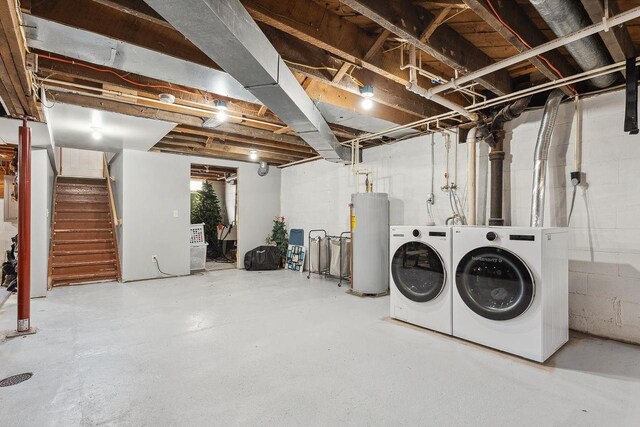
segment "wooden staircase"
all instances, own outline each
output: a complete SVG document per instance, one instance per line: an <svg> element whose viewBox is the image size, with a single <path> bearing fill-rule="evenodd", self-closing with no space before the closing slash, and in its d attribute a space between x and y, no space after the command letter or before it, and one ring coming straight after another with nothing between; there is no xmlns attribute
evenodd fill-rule
<svg viewBox="0 0 640 427"><path fill-rule="evenodd" d="M108 178L77 178L58 176L56 180L53 207L52 233L49 264L49 287L104 281L120 280L120 270L115 228L113 201Z"/></svg>

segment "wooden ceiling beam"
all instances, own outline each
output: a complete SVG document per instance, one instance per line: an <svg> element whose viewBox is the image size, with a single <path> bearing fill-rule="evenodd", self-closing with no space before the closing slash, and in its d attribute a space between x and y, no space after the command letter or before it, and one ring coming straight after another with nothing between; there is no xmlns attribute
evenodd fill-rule
<svg viewBox="0 0 640 427"><path fill-rule="evenodd" d="M613 27L608 31L601 31L599 34L612 57L615 62L619 62L636 56L636 51L628 30L626 24ZM593 22L596 23L601 22L605 14L604 4L600 1L588 0L581 0L582 4ZM620 9L616 0L609 0L609 16L620 14Z"/></svg>
<svg viewBox="0 0 640 427"><path fill-rule="evenodd" d="M161 26L153 20L145 20L141 18L142 6L139 1L128 1L126 8L113 6L114 1L91 1L78 3L71 0L51 0L31 7L30 12L35 16L53 21L168 54L185 60L217 69L220 68L177 31L165 25ZM380 117L377 109L365 112L369 115L402 124L430 115L441 107L407 92L404 86L408 77L408 72L399 70L399 52L396 50L389 55L385 55L385 67L397 74L392 81L401 84L393 85L389 81L365 70L356 70L353 74L375 86L381 102L410 116L399 114L394 118L388 115ZM292 40L299 41L294 37L285 34L271 41L283 57L312 67L327 65L329 56L316 46L308 45L304 47L299 43L292 47ZM319 70L289 64L293 68L312 76L319 84L334 88L334 90L354 93L358 91L345 83L346 78L341 81L332 84L333 72L325 70L324 74ZM375 44L376 38L370 36L357 27L366 38L366 44L363 51ZM341 61L333 59L330 64L337 69L342 65ZM358 93L353 99L356 104L361 101ZM90 19L91 16L102 16L104 19ZM108 25L116 21L119 25ZM363 54L358 53L359 61ZM118 4L126 3L118 0Z"/></svg>
<svg viewBox="0 0 640 427"><path fill-rule="evenodd" d="M240 155L219 150L203 149L191 149L187 148L183 149L179 148L163 146L155 146L152 151L164 152L169 153L205 157L219 159L225 159L236 160L251 163L255 163L255 161L250 161L246 155ZM277 159L268 161L269 164L276 166L285 164L290 162Z"/></svg>
<svg viewBox="0 0 640 427"><path fill-rule="evenodd" d="M377 102L406 114L389 115L381 116L377 110L371 110L366 113L401 125L427 116L436 115L445 111L442 107L406 90L405 86L366 69L354 66L354 70L350 73L353 79L343 74L342 78L337 80L336 74L343 73L345 63L328 54L322 49L302 41L277 29L262 25L262 30L291 69L313 79L317 85L338 89L338 96L341 92L356 105L361 101L359 86L354 82L357 81L374 86L374 97ZM348 97L347 93L355 95L355 97Z"/></svg>
<svg viewBox="0 0 640 427"><path fill-rule="evenodd" d="M516 1L500 2L498 7L495 0L490 4L485 0L464 0L467 6L520 52L527 50L549 41L547 37L539 30L523 8ZM577 71L558 50L544 53L544 58L536 57L530 59L530 63L536 67L544 76L551 80L555 80L561 76L565 77L575 74ZM572 90L565 86L561 89L568 95L573 95ZM492 4L499 16L495 14L491 6ZM512 30L518 31L517 36Z"/></svg>
<svg viewBox="0 0 640 427"><path fill-rule="evenodd" d="M451 7L446 7L441 10L422 32L420 35L419 40L424 43L428 43L429 39L433 33L443 22L445 20L452 9Z"/></svg>
<svg viewBox="0 0 640 427"><path fill-rule="evenodd" d="M116 100L107 99L65 92L51 91L52 98L57 102L124 114L132 116L173 122L181 124L173 131L181 131L185 128L206 129L201 127L202 121L200 118L181 113L169 111L147 106L124 103ZM235 124L228 123L215 129L217 135L220 135L220 139L228 138L232 139L234 134L241 135L246 139L257 138L253 143L259 150L260 139L273 135L273 133L265 130L252 128ZM273 136L284 141L299 140L298 138L287 135L275 135ZM293 156L283 155L280 157L288 159ZM311 156L314 153L304 154ZM196 145L192 141L188 143Z"/></svg>
<svg viewBox="0 0 640 427"><path fill-rule="evenodd" d="M259 115L261 105L242 101L186 87L173 84L139 75L127 74L127 79L146 86L137 86L120 78L109 72L101 72L82 66L82 61L78 61L74 64L59 62L46 56L39 55L39 70L38 75L44 78L50 76L54 79L60 79L64 77L68 79L81 80L111 86L142 93L150 94L157 97L160 93L170 93L176 97L177 103L182 100L211 105L214 100L221 100L226 101L229 109L233 112L251 118L269 122L278 125L284 124L271 112ZM117 70L101 67L107 70L117 72ZM162 88L156 88L152 86L165 86ZM247 126L251 126L251 122L246 122Z"/></svg>
<svg viewBox="0 0 640 427"><path fill-rule="evenodd" d="M442 23L434 30L427 43L420 40L420 36L432 21L436 19L431 12L423 8L414 6L411 0L396 0L392 2L384 0L340 0L346 5L415 46L419 49L462 74L477 70L494 63L491 58L447 25ZM500 70L494 73L484 76L478 80L483 86L500 95L510 94L512 87L511 78L506 70Z"/></svg>
<svg viewBox="0 0 640 427"><path fill-rule="evenodd" d="M26 115L33 117L38 121L42 121L43 117L36 101L36 95L32 87L31 75L27 69L26 55L27 50L21 30L19 11L15 0L0 0L0 87L0 93L8 109L9 114L21 116Z"/></svg>
<svg viewBox="0 0 640 427"><path fill-rule="evenodd" d="M413 1L413 4L416 5L426 7L434 6L439 7L453 7L462 8L466 5L463 0L432 0L434 1L428 0L429 1L423 0Z"/></svg>
<svg viewBox="0 0 640 427"><path fill-rule="evenodd" d="M172 140L163 139L156 144L157 147L168 146L174 148L180 148L185 147L192 148L197 150L218 151L226 153L244 156L248 159L253 150L257 151L260 157L261 158L268 161L279 161L283 160L290 161L296 161L313 156L292 156L279 153L275 154L257 147L237 147L225 144L224 142L215 142L203 147L199 145L191 143Z"/></svg>
<svg viewBox="0 0 640 427"><path fill-rule="evenodd" d="M409 81L409 70L401 70L400 48L384 52L378 44L383 42L379 36L374 36L352 22L347 20L313 1L298 1L293 4L279 0L241 0L253 18L258 21L305 42L310 45L323 50L358 67L372 72L397 83L402 87L401 96L410 96L404 88ZM429 80L419 77L421 85L425 87L434 86ZM364 76L361 80L369 82L373 78ZM437 109L441 107L437 105L430 108ZM454 95L453 100L460 102Z"/></svg>
<svg viewBox="0 0 640 427"><path fill-rule="evenodd" d="M208 147L212 144L223 144L232 147L259 150L263 152L278 155L300 158L312 157L317 154L314 152L308 152L302 153L300 152L287 150L277 146L272 146L263 144L256 141L251 142L247 140L240 142L227 137L216 137L212 136L205 140L195 140L186 135L171 133L163 138L164 141L171 141L196 147Z"/></svg>

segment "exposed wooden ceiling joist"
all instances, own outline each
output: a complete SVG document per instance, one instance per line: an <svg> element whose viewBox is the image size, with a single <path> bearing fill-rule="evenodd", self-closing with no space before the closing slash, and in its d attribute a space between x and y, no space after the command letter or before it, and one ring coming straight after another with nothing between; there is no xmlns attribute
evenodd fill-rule
<svg viewBox="0 0 640 427"><path fill-rule="evenodd" d="M636 51L626 25L622 25L613 27L608 31L599 33L614 61L619 62L636 56ZM586 0L581 0L585 9L594 23L601 22L605 14L604 4L600 1ZM620 13L620 11L617 0L609 0L608 3L610 16Z"/></svg>
<svg viewBox="0 0 640 427"><path fill-rule="evenodd" d="M435 29L429 38L428 43L420 40L420 36L432 21L436 18L426 9L413 5L412 0L398 0L391 2L384 0L340 0L345 4L418 48L433 57L463 74L488 66L494 62L491 58L447 25L442 23ZM510 93L512 89L511 78L505 69L478 79L480 83L497 94L502 95Z"/></svg>
<svg viewBox="0 0 640 427"><path fill-rule="evenodd" d="M351 107L356 106L361 100L358 87L349 76L344 76L339 80L335 79L336 70L340 71L345 63L326 53L323 49L297 39L283 31L263 25L262 29L278 52L292 69L319 82L323 86L339 89L338 94L344 92L344 97L352 101ZM417 95L408 92L404 85L395 82L366 69L356 67L350 74L354 79L374 86L376 102L406 114L394 113L390 110L382 111L372 110L364 113L399 124L407 123L424 117L440 113L444 110L439 106ZM346 93L356 95L350 98Z"/></svg>
<svg viewBox="0 0 640 427"><path fill-rule="evenodd" d="M221 141L224 146L224 141L234 141L244 143L240 147L236 147L230 143L225 145L228 149L218 150L220 155L226 154L243 155L244 157L236 156L232 159L245 160L251 149L260 150L263 146L265 151L269 150L268 160L281 160L285 162L291 159L305 158L316 156L314 152L296 136L274 134L270 131L231 123L226 123L215 129L201 128L202 119L196 116L144 105L129 104L115 100L64 92L52 91L51 96L57 102L119 113L139 117L175 122L180 124L174 131L187 133L184 129L196 130L201 133ZM202 145L191 141L185 141L184 146L192 152ZM282 144L283 148L279 150L274 150L274 144ZM292 150L291 146L300 147L305 151ZM202 147L210 154L213 149ZM239 152L235 148L244 148Z"/></svg>
<svg viewBox="0 0 640 427"><path fill-rule="evenodd" d="M220 69L197 48L170 26L157 24L157 18L145 20L141 18L147 9L145 3L138 0L125 2L108 0L82 2L77 5L71 0L53 0L42 4L34 4L28 9L33 15L67 25L168 54L195 63L217 69ZM339 82L332 82L333 72L316 70L308 67L330 67L338 69L343 64L312 45L303 46L299 43L292 47L294 37L281 33L279 38L274 38L272 42L283 58L290 59L303 65L288 64L296 71L303 72L317 80L320 85L337 92L339 97L352 100L354 104L359 104L361 99L354 89L345 83L346 78ZM365 70L357 70L353 73L364 80L372 80L380 97L378 101L391 108L387 109L366 111L368 115L400 124L404 124L440 111L439 106L408 93L404 87L406 79L395 85L385 79L375 80L374 75L367 75ZM408 74L399 70L398 51L392 65L398 74ZM75 9L74 13L64 13L65 8ZM91 16L102 16L103 19L95 20ZM117 22L119 25L108 25L107 22ZM372 45L376 39L368 37ZM356 96L351 97L348 93Z"/></svg>
<svg viewBox="0 0 640 427"><path fill-rule="evenodd" d="M521 52L549 41L547 37L538 29L526 13L516 1L500 2L498 6L496 0L475 0L463 0L481 19L486 22L519 51ZM544 54L544 58L540 57L531 58L530 62L546 77L551 80L572 75L577 72L559 52L553 51ZM564 86L563 91L570 96L573 92L568 88Z"/></svg>
<svg viewBox="0 0 640 427"><path fill-rule="evenodd" d="M311 45L324 50L341 59L398 83L402 89L399 96L409 96L404 88L409 80L409 70L401 70L400 50L396 49L388 51L376 50L379 39L358 26L312 1L296 2L292 5L278 0L242 0L243 4L256 21L261 22L299 39ZM421 79L421 85L428 87L433 85L425 79ZM361 77L368 82L374 79L371 77ZM438 110L440 107L436 105L430 108ZM454 98L456 102L460 102L459 98Z"/></svg>
<svg viewBox="0 0 640 427"><path fill-rule="evenodd" d="M27 69L25 56L27 51L21 31L20 20L17 8L17 3L13 0L0 0L0 94L10 114L18 116L31 116L42 122L42 115L39 110L32 84L31 77Z"/></svg>

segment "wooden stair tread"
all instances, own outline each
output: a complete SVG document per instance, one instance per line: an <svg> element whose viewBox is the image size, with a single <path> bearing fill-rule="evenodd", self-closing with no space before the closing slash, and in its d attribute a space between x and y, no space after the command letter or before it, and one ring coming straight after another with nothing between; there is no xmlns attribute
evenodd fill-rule
<svg viewBox="0 0 640 427"><path fill-rule="evenodd" d="M53 245L59 244L75 244L96 243L111 243L114 241L111 239L81 239L77 240L54 240Z"/></svg>
<svg viewBox="0 0 640 427"><path fill-rule="evenodd" d="M115 249L111 248L112 249L98 249L78 250L68 251L54 250L53 253L54 257L59 256L85 255L100 254L114 253Z"/></svg>
<svg viewBox="0 0 640 427"><path fill-rule="evenodd" d="M109 213L109 209L79 209L63 208L59 208L61 209L56 209L56 213Z"/></svg>
<svg viewBox="0 0 640 427"><path fill-rule="evenodd" d="M80 228L76 229L54 229L53 233L72 233L91 232L112 232L112 229L108 228Z"/></svg>
<svg viewBox="0 0 640 427"><path fill-rule="evenodd" d="M120 275L117 247L112 216L112 203L109 182L106 178L83 178L58 176L56 180L53 211L53 222L49 260L49 283L54 286L72 285L99 281L118 280Z"/></svg>
<svg viewBox="0 0 640 427"><path fill-rule="evenodd" d="M114 268L113 270L104 271L95 273L75 274L56 275L52 275L53 280L73 280L78 279L83 280L95 278L117 278L117 272Z"/></svg>
<svg viewBox="0 0 640 427"><path fill-rule="evenodd" d="M110 222L108 219L104 218L59 218L53 221L54 223L59 222Z"/></svg>
<svg viewBox="0 0 640 427"><path fill-rule="evenodd" d="M63 262L53 263L53 267L56 268L81 267L80 266L103 265L114 265L116 261L115 258L113 259L97 261L79 261L69 262L67 261Z"/></svg>

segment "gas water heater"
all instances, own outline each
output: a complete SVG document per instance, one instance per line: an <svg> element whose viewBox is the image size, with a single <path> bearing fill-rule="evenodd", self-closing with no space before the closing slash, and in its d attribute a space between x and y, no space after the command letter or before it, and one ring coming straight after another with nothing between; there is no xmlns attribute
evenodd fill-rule
<svg viewBox="0 0 640 427"><path fill-rule="evenodd" d="M368 192L352 194L351 200L352 263L352 290L364 294L382 294L387 292L389 287L389 201L387 193L379 193Z"/></svg>

